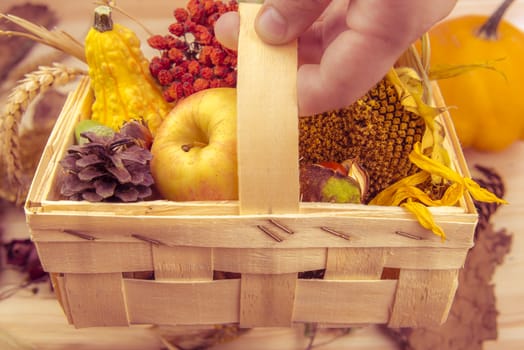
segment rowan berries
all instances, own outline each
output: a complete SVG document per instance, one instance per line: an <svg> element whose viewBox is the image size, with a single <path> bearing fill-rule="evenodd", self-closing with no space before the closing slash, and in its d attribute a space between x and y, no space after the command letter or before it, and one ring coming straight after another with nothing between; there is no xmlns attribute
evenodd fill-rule
<svg viewBox="0 0 524 350"><path fill-rule="evenodd" d="M194 76L198 75L199 74L201 70L200 63L197 61L190 61L187 66L187 72Z"/></svg>
<svg viewBox="0 0 524 350"><path fill-rule="evenodd" d="M159 35L154 35L147 40L147 41L150 47L151 47L158 50L164 50L168 48L169 48L169 46L167 42L163 36Z"/></svg>
<svg viewBox="0 0 524 350"><path fill-rule="evenodd" d="M208 80L212 79L214 75L214 73L213 68L207 67L202 67L200 71L200 76L205 79Z"/></svg>
<svg viewBox="0 0 524 350"><path fill-rule="evenodd" d="M180 36L184 34L184 24L182 23L173 23L169 25L168 30L170 33L176 36Z"/></svg>
<svg viewBox="0 0 524 350"><path fill-rule="evenodd" d="M208 80L203 78L198 78L194 81L193 86L193 88L195 92L196 92L207 89L207 87L208 89L210 84Z"/></svg>
<svg viewBox="0 0 524 350"><path fill-rule="evenodd" d="M171 72L175 80L180 80L183 75L187 72L187 69L182 65L177 65L171 68ZM162 83L161 85L163 85Z"/></svg>
<svg viewBox="0 0 524 350"><path fill-rule="evenodd" d="M164 70L160 70L157 77L159 83L164 86L166 85L170 85L174 78L173 74L168 70L162 69Z"/></svg>
<svg viewBox="0 0 524 350"><path fill-rule="evenodd" d="M225 48L219 43L214 34L214 24L221 15L229 11L238 11L238 4L236 0L230 0L229 2L213 0L189 0L185 8L178 8L173 11L175 21L169 25L167 35L153 35L148 40L149 46L160 51L160 55L151 60L149 68L152 75L163 88L164 99L169 102L175 102L195 92L210 88L227 86L236 87L236 76L237 56L236 52Z"/></svg>
<svg viewBox="0 0 524 350"><path fill-rule="evenodd" d="M193 84L192 82L186 81L182 83L182 87L184 94L185 98L186 97L194 93Z"/></svg>
<svg viewBox="0 0 524 350"><path fill-rule="evenodd" d="M175 48L171 48L168 52L168 58L176 64L177 63L179 63L183 61L185 57L183 51L179 49Z"/></svg>
<svg viewBox="0 0 524 350"><path fill-rule="evenodd" d="M176 8L173 13L173 15L177 21L177 22L182 23L184 22L188 19L189 15L188 11L186 9L182 8Z"/></svg>

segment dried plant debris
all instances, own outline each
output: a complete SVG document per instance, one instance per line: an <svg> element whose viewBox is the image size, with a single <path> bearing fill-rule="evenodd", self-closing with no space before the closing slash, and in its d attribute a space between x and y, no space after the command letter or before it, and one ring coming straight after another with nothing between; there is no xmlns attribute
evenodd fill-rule
<svg viewBox="0 0 524 350"><path fill-rule="evenodd" d="M20 269L23 273L27 274L28 281L36 281L48 275L44 271L39 259L34 243L29 239L15 239L3 245L6 252L6 263Z"/></svg>
<svg viewBox="0 0 524 350"><path fill-rule="evenodd" d="M304 349L305 350L309 350L313 349L318 348L322 349L322 347L330 344L351 334L353 328L331 328L319 329L318 325L313 323L306 323L304 327L304 334L306 338L308 343ZM318 339L321 335L323 339Z"/></svg>
<svg viewBox="0 0 524 350"><path fill-rule="evenodd" d="M497 208L494 204L475 202L479 212L479 223L476 229L475 245L468 254L464 268L459 275L459 286L447 321L442 326L433 328L399 329L390 329L384 328L384 332L397 341L401 349L410 350L442 349L453 350L471 350L482 349L484 341L497 339L497 315L495 290L491 280L497 266L502 264L505 256L509 253L512 242L512 236L503 229L495 231L490 221L491 216ZM504 196L504 187L502 178L492 169L481 166L476 166L473 172L478 173L479 177L474 180L500 197Z"/></svg>
<svg viewBox="0 0 524 350"><path fill-rule="evenodd" d="M19 282L0 285L0 301L7 299L19 292L25 290L34 294L38 293L40 289L37 283L49 281L48 274L44 271L39 259L34 243L29 239L14 239L6 243L0 245L0 255L3 265L0 270L9 269L20 271L20 277Z"/></svg>
<svg viewBox="0 0 524 350"><path fill-rule="evenodd" d="M0 82L4 79L14 66L16 66L27 54L35 44L34 40L29 40L25 38L14 36L0 36ZM50 28L57 24L57 19L54 13L45 5L25 3L21 5L15 5L7 9L2 9L3 12L15 15L47 28ZM11 22L4 20L0 20L0 31L20 31L20 27Z"/></svg>
<svg viewBox="0 0 524 350"><path fill-rule="evenodd" d="M492 169L481 165L474 165L472 172L478 184L496 195L501 199L505 192L505 187L501 177ZM486 228L489 224L489 221L491 217L500 205L496 203L487 203L475 202L475 205L479 213L479 222L477 228L477 232L482 229Z"/></svg>
<svg viewBox="0 0 524 350"><path fill-rule="evenodd" d="M157 326L152 329L157 333L164 345L169 350L201 350L209 348L216 345L226 343L233 340L246 333L250 329L243 329L238 327L238 325L217 325L209 328L189 330L183 327L169 326Z"/></svg>

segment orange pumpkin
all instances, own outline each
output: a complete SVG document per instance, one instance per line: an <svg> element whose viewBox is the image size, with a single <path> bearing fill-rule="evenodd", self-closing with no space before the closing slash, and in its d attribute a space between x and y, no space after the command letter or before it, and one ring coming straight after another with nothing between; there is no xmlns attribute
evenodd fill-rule
<svg viewBox="0 0 524 350"><path fill-rule="evenodd" d="M494 69L475 68L453 77L438 80L446 104L451 107L457 107L450 110L459 137L463 146L488 151L501 151L519 139L524 139L524 96L522 87L524 83L524 33L514 26L502 19L504 12L514 0L506 0L491 17L472 15L447 20L442 22L430 31L431 53L431 71L436 76L452 66L474 66L478 64L492 67Z"/></svg>

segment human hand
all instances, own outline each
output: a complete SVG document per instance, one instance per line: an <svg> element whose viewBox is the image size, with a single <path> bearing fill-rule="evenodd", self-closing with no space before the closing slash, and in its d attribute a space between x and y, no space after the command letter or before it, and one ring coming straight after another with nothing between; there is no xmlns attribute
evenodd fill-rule
<svg viewBox="0 0 524 350"><path fill-rule="evenodd" d="M270 44L282 44L298 38L299 68L297 78L298 107L300 115L310 115L348 106L363 95L386 74L407 47L428 30L431 26L450 13L458 0L266 0L259 13L255 23L255 29L261 39ZM215 34L224 46L236 49L238 41L239 21L238 13L226 13L220 17L215 26Z"/></svg>

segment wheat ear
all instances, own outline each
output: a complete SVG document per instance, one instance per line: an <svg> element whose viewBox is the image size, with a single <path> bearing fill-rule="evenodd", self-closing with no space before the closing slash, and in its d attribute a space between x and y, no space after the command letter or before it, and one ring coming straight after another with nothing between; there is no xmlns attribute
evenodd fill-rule
<svg viewBox="0 0 524 350"><path fill-rule="evenodd" d="M2 134L3 150L4 161L8 179L8 183L13 188L18 188L18 191L25 189L26 184L24 182L20 162L20 145L18 131L20 122L23 115L28 106L35 97L52 87L64 85L79 76L86 75L86 71L75 68L69 68L61 64L55 63L51 67L47 66L40 66L38 70L25 75L12 90L8 97L4 111L1 116L1 126L0 130Z"/></svg>

